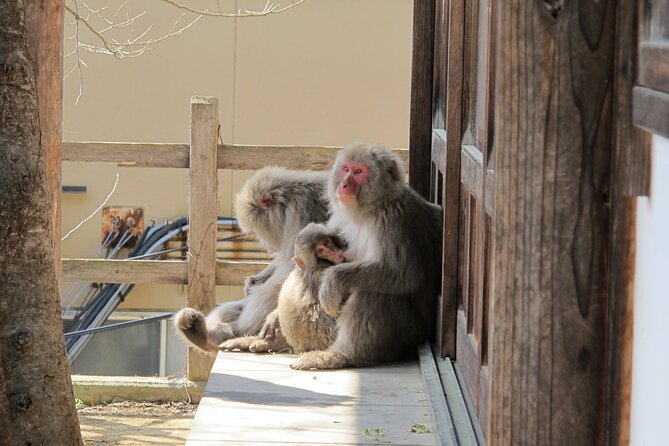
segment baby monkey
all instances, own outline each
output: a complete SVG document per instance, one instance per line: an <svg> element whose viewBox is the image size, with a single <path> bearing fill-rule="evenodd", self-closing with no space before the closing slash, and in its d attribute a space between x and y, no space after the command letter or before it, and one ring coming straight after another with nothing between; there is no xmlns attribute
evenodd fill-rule
<svg viewBox="0 0 669 446"><path fill-rule="evenodd" d="M329 267L345 262L344 252L345 246L342 240L322 224L310 223L297 235L294 245L294 261L296 266L282 285L275 316L279 319L279 328L271 332L265 331L257 335L228 340L221 345L221 349L234 349L247 350L258 353L283 350L291 346L296 353L325 349L335 341L337 331L335 318L325 313L322 309L318 296L324 271Z"/></svg>

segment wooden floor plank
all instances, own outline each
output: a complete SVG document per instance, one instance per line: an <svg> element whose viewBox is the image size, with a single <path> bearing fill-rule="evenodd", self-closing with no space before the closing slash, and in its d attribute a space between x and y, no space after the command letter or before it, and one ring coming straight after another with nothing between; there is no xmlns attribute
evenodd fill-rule
<svg viewBox="0 0 669 446"><path fill-rule="evenodd" d="M218 356L197 413L187 444L191 446L219 444L251 444L255 445L318 444L355 445L359 444L432 445L440 444L434 434L432 410L417 361L368 368L331 371L293 371L288 366L296 357L289 355L259 355L221 352ZM413 423L429 426L430 433L411 433Z"/></svg>

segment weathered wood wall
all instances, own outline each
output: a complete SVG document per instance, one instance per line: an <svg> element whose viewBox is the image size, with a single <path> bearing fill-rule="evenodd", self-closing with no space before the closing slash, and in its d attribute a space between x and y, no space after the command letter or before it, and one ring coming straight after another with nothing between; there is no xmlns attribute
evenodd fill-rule
<svg viewBox="0 0 669 446"><path fill-rule="evenodd" d="M497 445L598 445L603 424L606 307L612 118L615 0L592 2L531 2L511 0L498 10L496 31L497 63L495 74L494 117L496 159L494 285L489 443Z"/></svg>

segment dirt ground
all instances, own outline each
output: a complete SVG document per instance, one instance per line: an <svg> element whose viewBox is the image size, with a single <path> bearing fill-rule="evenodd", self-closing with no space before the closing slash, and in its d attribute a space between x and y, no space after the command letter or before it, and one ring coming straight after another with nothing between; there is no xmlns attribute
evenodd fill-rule
<svg viewBox="0 0 669 446"><path fill-rule="evenodd" d="M111 445L184 445L192 424L197 406L186 403L169 403L161 404L128 402L124 401L105 405L81 407L77 410L84 443L86 446Z"/></svg>

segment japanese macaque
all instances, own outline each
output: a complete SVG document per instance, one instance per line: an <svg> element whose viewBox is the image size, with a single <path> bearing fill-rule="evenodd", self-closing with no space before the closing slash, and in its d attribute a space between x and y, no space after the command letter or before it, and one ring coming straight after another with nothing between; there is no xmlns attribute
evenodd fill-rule
<svg viewBox="0 0 669 446"><path fill-rule="evenodd" d="M277 330L278 318L267 316L276 309L279 292L283 283L293 268L294 240L297 233L309 223L327 221L329 213L325 193L328 173L305 171L292 171L277 167L267 167L260 170L247 181L236 197L235 209L240 228L245 232L254 232L266 248L277 253L270 265L257 275L246 279L244 299L219 305L205 317L200 311L190 308L184 308L175 315L175 325L178 331L188 342L204 351L213 353L218 351L219 345L227 339Z"/></svg>
<svg viewBox="0 0 669 446"><path fill-rule="evenodd" d="M337 319L338 332L334 343L326 349L303 353L290 367L296 369L326 369L369 365L378 362L396 360L415 354L417 345L430 339L434 332L441 265L441 209L425 200L403 182L404 175L401 160L393 152L380 146L365 144L352 144L338 153L330 175L328 190L332 214L328 226L343 238L348 247L345 253L348 262L326 268L318 294L323 311Z"/></svg>
<svg viewBox="0 0 669 446"><path fill-rule="evenodd" d="M279 324L274 330L263 330L259 335L233 339L223 342L220 347L227 350L239 349L258 353L283 350L290 347L297 353L326 348L334 342L336 334L335 318L322 311L318 296L323 274L326 268L345 262L343 242L330 230L321 224L310 223L296 237L294 247L294 256L295 267L283 284L279 293L278 306L270 317L278 318Z"/></svg>

